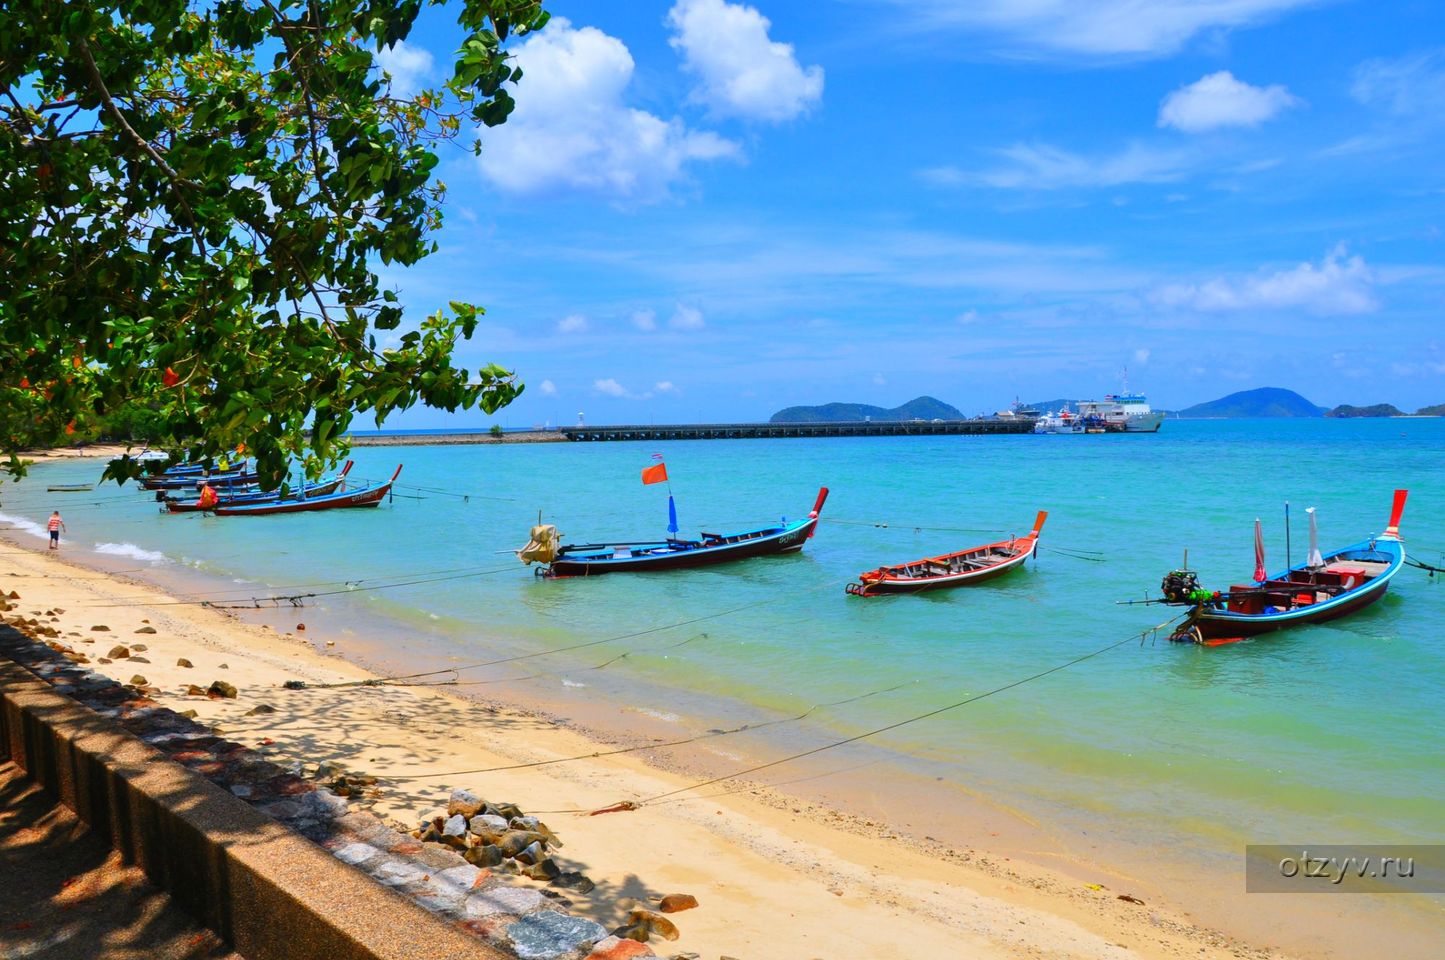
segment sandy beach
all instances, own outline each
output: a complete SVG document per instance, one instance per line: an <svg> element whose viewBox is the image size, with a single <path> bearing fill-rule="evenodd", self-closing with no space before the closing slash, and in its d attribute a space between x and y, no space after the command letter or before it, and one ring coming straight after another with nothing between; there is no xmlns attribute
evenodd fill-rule
<svg viewBox="0 0 1445 960"><path fill-rule="evenodd" d="M142 675L164 705L187 712L283 765L331 762L382 780L372 812L410 827L445 808L448 793L459 786L542 815L563 840L561 867L585 873L596 885L575 910L611 929L622 923L632 902L674 893L695 895L701 906L676 917L682 936L676 943L652 944L662 956L765 958L1019 956L1126 957L1348 956L1369 942L1368 925L1327 898L1295 898L1282 924L1279 899L1250 898L1205 884L1183 898L1178 883L1163 889L1101 850L1092 859L1006 807L960 790L957 807L899 811L893 823L851 815L779 790L730 781L620 813L585 815L618 802L681 790L699 780L698 770L666 765L655 752L592 758L618 742L587 737L585 721L563 722L545 701L524 709L478 687L349 686L379 675L352 660L362 647L354 628L313 607L241 616L183 600L158 586L86 565L96 558L74 545L51 554L34 535L0 530L0 592L20 595L11 617L52 612L62 642L90 658L92 667L124 683ZM590 708L633 719L634 744L664 732L624 705L598 703ZM235 701L185 695L187 687L225 680L240 691ZM1428 956L1428 937L1402 924L1399 955ZM496 768L578 757L589 758L505 771ZM111 456L111 447L50 456ZM920 822L949 837L949 845L924 834ZM129 646L131 657L106 657L117 644ZM308 689L284 689L297 679Z"/></svg>

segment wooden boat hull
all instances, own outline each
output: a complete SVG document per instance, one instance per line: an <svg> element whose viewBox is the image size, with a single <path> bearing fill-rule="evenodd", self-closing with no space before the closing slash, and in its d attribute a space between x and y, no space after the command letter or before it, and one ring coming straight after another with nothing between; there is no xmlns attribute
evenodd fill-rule
<svg viewBox="0 0 1445 960"><path fill-rule="evenodd" d="M1328 622L1357 612L1383 598L1392 579L1406 563L1406 550L1398 532L1408 492L1397 489L1387 531L1381 535L1326 554L1318 567L1300 564L1248 587L1232 589L1227 598L1196 605L1183 625L1170 638L1215 645L1301 625Z"/></svg>
<svg viewBox="0 0 1445 960"><path fill-rule="evenodd" d="M251 484L260 478L254 473L243 473L238 471L212 475L208 477L201 475L178 477L162 477L148 478L141 481L142 488L146 490L174 490L197 489L204 482L209 482L213 485L228 485Z"/></svg>
<svg viewBox="0 0 1445 960"><path fill-rule="evenodd" d="M218 507L235 506L275 502L281 499L279 491L244 493L232 495L221 494L216 504L209 508L204 508L199 505L198 499L174 500L163 500L165 512L174 513L199 512L213 511ZM336 492L344 481L352 466L352 461L348 460L340 473L336 477L310 485L305 488L307 498L327 495Z"/></svg>
<svg viewBox="0 0 1445 960"><path fill-rule="evenodd" d="M607 548L607 545L586 545L563 548L563 552L548 567L547 576L554 577L592 576L615 572L645 572L688 568L800 551L816 526L816 519L808 519L769 531L766 535L732 544L708 545L709 541L664 541L653 544L628 545L629 556L622 557L599 555L590 557L584 554L568 557L567 552ZM683 544L698 544L687 549Z"/></svg>
<svg viewBox="0 0 1445 960"><path fill-rule="evenodd" d="M1024 536L908 563L882 567L860 574L858 582L847 584L846 593L866 598L882 594L901 594L974 585L992 580L1022 566L1036 552L1038 538L1048 513L1040 510L1032 531ZM948 572L935 572L941 567Z"/></svg>
<svg viewBox="0 0 1445 960"><path fill-rule="evenodd" d="M1207 606L1197 608L1176 638L1206 643L1251 637L1295 626L1326 622L1350 615L1373 604L1386 594L1390 581L1403 565L1406 554L1403 544L1398 541L1381 539L1376 541L1365 541L1330 555L1330 562L1355 559L1350 554L1371 554L1387 558L1376 562L1388 563L1387 569L1360 585L1328 600L1277 612L1247 613ZM1299 565L1265 582L1287 581L1291 574L1306 573L1307 567ZM1300 582L1296 585L1299 590L1310 584Z"/></svg>
<svg viewBox="0 0 1445 960"><path fill-rule="evenodd" d="M669 540L650 543L573 545L564 546L543 574L550 578L590 576L619 572L652 572L696 567L801 551L816 530L818 515L827 496L827 488L822 488L809 518L775 527L724 535L704 535L700 541Z"/></svg>
<svg viewBox="0 0 1445 960"><path fill-rule="evenodd" d="M218 506L213 512L218 516L258 516L301 513L337 509L376 507L388 496L397 477L401 471L400 465L390 480L376 487L352 491L343 491L323 496L294 499L265 503Z"/></svg>

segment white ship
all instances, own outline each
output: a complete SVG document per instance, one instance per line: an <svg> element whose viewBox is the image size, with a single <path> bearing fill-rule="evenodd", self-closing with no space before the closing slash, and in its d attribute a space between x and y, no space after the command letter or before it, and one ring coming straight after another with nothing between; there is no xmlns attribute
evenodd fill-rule
<svg viewBox="0 0 1445 960"><path fill-rule="evenodd" d="M1068 409L1064 408L1056 412L1049 413L1039 418L1034 425L1034 434L1085 434L1085 426L1082 418L1071 413Z"/></svg>
<svg viewBox="0 0 1445 960"><path fill-rule="evenodd" d="M1084 421L1086 430L1090 432L1158 432L1162 423L1164 413L1153 411L1144 395L1125 392L1121 394L1109 394L1101 401L1079 401L1079 418Z"/></svg>

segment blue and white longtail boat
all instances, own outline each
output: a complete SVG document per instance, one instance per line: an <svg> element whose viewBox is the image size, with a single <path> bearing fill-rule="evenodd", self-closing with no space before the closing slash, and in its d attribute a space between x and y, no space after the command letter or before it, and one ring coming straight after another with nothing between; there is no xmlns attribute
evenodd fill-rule
<svg viewBox="0 0 1445 960"><path fill-rule="evenodd" d="M227 493L224 485L209 504L203 503L205 497L165 499L162 508L164 512L174 513L211 511L221 506L234 506L248 504L277 502L283 498L280 490L265 491L245 488L241 492ZM354 462L348 459L340 473L333 477L301 484L290 494L295 497L312 498L335 492L344 482Z"/></svg>
<svg viewBox="0 0 1445 960"><path fill-rule="evenodd" d="M707 565L762 556L799 552L814 533L829 490L824 486L819 492L812 510L804 519L792 521L783 520L777 525L730 533L701 533L698 540L676 539L676 521L670 498L670 532L675 535L660 541L561 545L553 525L539 525L532 530L532 542L517 554L524 563L543 563L540 575L550 578L588 576L617 572L659 571Z"/></svg>
<svg viewBox="0 0 1445 960"><path fill-rule="evenodd" d="M1264 575L1262 548L1257 546L1257 570L1252 584L1232 586L1227 593L1202 591L1192 571L1173 571L1164 580L1165 603L1193 605L1186 621L1171 637L1213 646L1303 624L1319 623L1347 616L1375 602L1385 594L1391 580L1405 563L1406 549L1398 530L1409 491L1396 489L1389 523L1383 533L1325 554L1318 550L1312 511L1310 555L1305 562L1273 575Z"/></svg>

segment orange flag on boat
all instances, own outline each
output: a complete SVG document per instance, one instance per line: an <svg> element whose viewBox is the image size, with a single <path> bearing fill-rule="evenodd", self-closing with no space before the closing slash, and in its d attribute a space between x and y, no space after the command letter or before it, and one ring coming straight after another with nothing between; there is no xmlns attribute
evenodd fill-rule
<svg viewBox="0 0 1445 960"><path fill-rule="evenodd" d="M668 477L664 463L660 462L652 466L643 469L641 473L642 482L645 485L668 481Z"/></svg>

